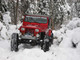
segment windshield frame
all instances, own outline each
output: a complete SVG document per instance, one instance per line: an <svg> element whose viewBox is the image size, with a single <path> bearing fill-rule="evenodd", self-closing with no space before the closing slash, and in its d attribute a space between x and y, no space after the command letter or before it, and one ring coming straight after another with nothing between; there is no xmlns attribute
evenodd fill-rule
<svg viewBox="0 0 80 60"><path fill-rule="evenodd" d="M25 16L25 18L24 18L24 22L30 22L30 23L42 23L42 24L45 24L48 23L48 18L47 17L43 17L43 16ZM29 17L28 20L26 20L26 17ZM35 18L34 20L33 18ZM31 19L31 20L30 20ZM33 20L32 19L33 19ZM45 19L45 20L44 20Z"/></svg>

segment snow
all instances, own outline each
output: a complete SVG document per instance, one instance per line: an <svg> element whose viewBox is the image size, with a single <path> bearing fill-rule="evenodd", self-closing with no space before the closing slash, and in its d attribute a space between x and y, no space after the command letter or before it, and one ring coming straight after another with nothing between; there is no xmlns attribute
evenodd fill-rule
<svg viewBox="0 0 80 60"><path fill-rule="evenodd" d="M72 8L68 5L67 1L66 4L61 6L62 7L64 12L70 11L71 9Z"/></svg>
<svg viewBox="0 0 80 60"><path fill-rule="evenodd" d="M71 21L66 25L62 25L62 28L60 30L54 31L53 30L54 36L55 37L57 37L57 41L59 45L59 46L64 47L72 47L72 42L76 43L74 44L79 43L80 39L79 35L80 37L80 18L73 18L72 21ZM65 43L65 41L66 41L66 42Z"/></svg>
<svg viewBox="0 0 80 60"><path fill-rule="evenodd" d="M62 25L62 28L59 30L53 30L54 38L55 38L52 46L51 46L49 51L45 52L42 50L41 50L40 46L33 46L22 44L19 46L19 50L18 52L10 51L10 38L12 34L12 33L17 32L19 33L18 29L21 24L16 26L14 25L9 24L9 21L6 21L10 19L10 16L8 19L9 13L6 14L8 15L4 15L5 17L5 19L4 19L7 24L5 26L1 21L0 24L0 60L80 60L80 36L79 38L80 34L80 18L73 18L72 21L71 21L66 25ZM72 42L75 42L73 43L78 45L77 46L76 48L73 47Z"/></svg>
<svg viewBox="0 0 80 60"><path fill-rule="evenodd" d="M11 21L10 12L9 11L7 12L3 15L3 22L5 23L0 22L0 36L1 38L0 39L6 40L10 40L12 33L16 33L15 32L19 33L19 30L18 29L21 24L16 25L18 26L10 24L9 24Z"/></svg>
<svg viewBox="0 0 80 60"><path fill-rule="evenodd" d="M3 20L5 21L3 21L5 24L9 24L7 23L11 22L10 12L8 11L9 12L5 12L7 13L3 15Z"/></svg>
<svg viewBox="0 0 80 60"><path fill-rule="evenodd" d="M68 23L67 28L71 30L75 28L80 27L80 19L78 18L73 18L73 20L69 22L69 25Z"/></svg>
<svg viewBox="0 0 80 60"><path fill-rule="evenodd" d="M18 52L11 52L10 49L10 41L4 40L6 41L1 40L3 41L0 41L0 52L1 56L0 54L0 60L27 60L25 59L32 60L77 60L75 59L79 60L80 56L80 52L79 54L76 49L70 48L64 48L52 45L50 49L50 51L46 52L47 53L43 52L44 51L39 48L41 47L36 46L32 48L31 49L27 48L24 49L22 45ZM6 44L6 45L5 46L5 44ZM23 49L22 50L22 48L23 48Z"/></svg>

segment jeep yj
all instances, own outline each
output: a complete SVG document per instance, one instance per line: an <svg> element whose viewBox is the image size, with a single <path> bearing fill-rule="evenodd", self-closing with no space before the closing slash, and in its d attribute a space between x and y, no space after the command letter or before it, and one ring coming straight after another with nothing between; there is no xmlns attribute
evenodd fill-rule
<svg viewBox="0 0 80 60"><path fill-rule="evenodd" d="M40 48L44 50L44 52L48 51L50 46L51 46L52 43L53 45L53 34L51 28L51 20L49 16L34 15L33 15L25 15L24 17L22 26L20 26L19 30L21 34L20 36L18 33L13 33L11 39L11 51L18 51L18 48L19 44L24 43L29 44L33 46L35 45L39 45L42 47Z"/></svg>

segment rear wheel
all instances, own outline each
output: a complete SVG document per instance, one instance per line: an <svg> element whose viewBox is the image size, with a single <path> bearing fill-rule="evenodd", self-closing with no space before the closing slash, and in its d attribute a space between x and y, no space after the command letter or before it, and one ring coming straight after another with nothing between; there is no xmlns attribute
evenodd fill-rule
<svg viewBox="0 0 80 60"><path fill-rule="evenodd" d="M11 39L11 51L16 51L14 52L18 51L18 42L19 38L18 40L18 34L17 33L13 33Z"/></svg>

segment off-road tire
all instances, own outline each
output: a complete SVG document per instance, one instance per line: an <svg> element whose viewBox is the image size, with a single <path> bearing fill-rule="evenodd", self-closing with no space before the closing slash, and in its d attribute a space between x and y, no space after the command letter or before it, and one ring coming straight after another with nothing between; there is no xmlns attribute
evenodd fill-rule
<svg viewBox="0 0 80 60"><path fill-rule="evenodd" d="M49 42L44 42L43 47L42 48L44 52L49 51Z"/></svg>
<svg viewBox="0 0 80 60"><path fill-rule="evenodd" d="M37 45L36 41L32 41L31 44L31 46L33 46Z"/></svg>
<svg viewBox="0 0 80 60"><path fill-rule="evenodd" d="M43 49L44 42L43 42L39 45L41 45L41 49Z"/></svg>
<svg viewBox="0 0 80 60"><path fill-rule="evenodd" d="M11 39L11 51L15 51L16 53L18 50L18 42L19 38L18 40L18 34L17 33L13 33Z"/></svg>

